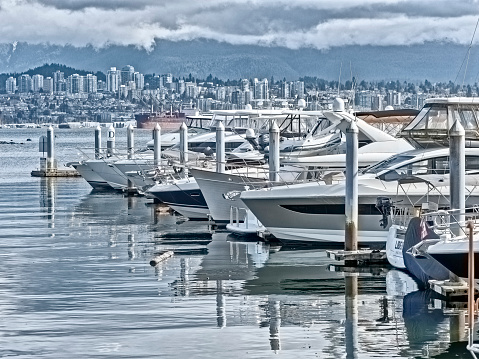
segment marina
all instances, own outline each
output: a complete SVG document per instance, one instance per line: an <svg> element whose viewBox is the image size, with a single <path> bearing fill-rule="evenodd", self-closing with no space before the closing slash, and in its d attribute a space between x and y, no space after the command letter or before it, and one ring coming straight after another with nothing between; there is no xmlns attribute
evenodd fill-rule
<svg viewBox="0 0 479 359"><path fill-rule="evenodd" d="M318 357L322 358L391 357L404 358L419 357L470 358L467 305L457 304L436 292L450 289L420 289L416 280L406 272L386 264L384 251L359 251L353 259L367 265L351 267L345 252L319 246L304 247L269 237L266 242L254 234L236 235L224 228L225 223L254 228L266 226L263 234L269 231L268 221L239 209L257 185L265 192L279 191L282 180L292 189L296 180L298 168L282 173L278 166L263 166L261 171L242 173L226 166L215 166L210 171L194 170L210 181L229 176L236 179L222 181L233 185L218 187L238 209L229 211L223 202L219 226L211 226L207 201L215 196L205 196L205 221L195 221L165 207L141 188L133 195L129 190L133 184L123 172L109 172L102 185L95 188L81 177L35 177L30 174L39 162L38 142L34 140L45 134L45 128L1 129L2 169L0 179L3 195L0 201L1 254L0 269L2 273L0 307L5 319L0 326L0 356L52 358L77 357L150 357L207 358L228 353L228 357ZM116 129L115 142L107 145L113 156L96 158L95 135L111 143L110 129L71 128L55 130L55 161L62 167L70 163L80 166L82 156L89 152L94 163L108 163L99 173L111 169L122 155L133 163L141 158L138 174L145 175L152 165L168 166L156 153L147 159L135 151L152 140L152 130L134 129L134 142L130 128ZM189 192L177 183L187 171L185 153L179 146L177 169L165 176L189 198L199 198L198 187ZM380 226L380 212L373 219L385 248L388 231ZM217 125L213 133L221 142L222 130ZM243 176L248 180L242 184L235 176ZM277 140L270 134L271 148ZM275 156L273 147L267 153ZM115 179L115 173L126 182ZM241 193L243 185L251 186ZM424 190L421 186L412 196ZM133 172L131 165L125 172ZM219 175L205 177L207 173Z"/></svg>

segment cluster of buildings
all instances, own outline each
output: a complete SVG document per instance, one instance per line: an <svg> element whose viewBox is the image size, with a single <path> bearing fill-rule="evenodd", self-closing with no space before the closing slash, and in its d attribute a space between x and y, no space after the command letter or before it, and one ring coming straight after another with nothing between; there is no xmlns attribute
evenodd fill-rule
<svg viewBox="0 0 479 359"><path fill-rule="evenodd" d="M23 74L17 77L6 78L4 94L0 94L0 123L37 123L48 122L53 123L85 121L108 122L134 120L135 114L148 112L165 113L184 113L186 109L202 112L208 112L212 110L225 110L242 109L249 105L253 108L296 108L300 102L305 109L318 110L330 108L334 98L339 96L346 99L358 110L384 110L390 108L421 108L428 97L447 96L442 90L422 92L418 86L412 91L408 90L400 91L388 89L383 86L358 87L355 91L345 90L346 85L339 91L336 82L320 86L312 81L277 81L257 78L223 82L210 76L205 80L200 81L191 77L175 78L171 73L160 75L145 75L135 70L133 66L128 65L121 68L112 67L100 79L93 73L82 75L75 73L67 76L61 71L55 71L49 76Z"/></svg>

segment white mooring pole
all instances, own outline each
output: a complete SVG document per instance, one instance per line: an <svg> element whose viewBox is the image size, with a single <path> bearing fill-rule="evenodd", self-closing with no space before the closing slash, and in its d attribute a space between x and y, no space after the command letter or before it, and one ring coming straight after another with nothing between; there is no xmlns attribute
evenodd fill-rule
<svg viewBox="0 0 479 359"><path fill-rule="evenodd" d="M100 159L101 147L101 127L99 126L98 125L95 129L95 159Z"/></svg>
<svg viewBox="0 0 479 359"><path fill-rule="evenodd" d="M465 130L459 121L456 121L451 128L450 133L450 154L449 158L450 176L450 193L451 213L454 219L451 223L451 232L457 236L462 234L462 227L465 223Z"/></svg>
<svg viewBox="0 0 479 359"><path fill-rule="evenodd" d="M271 182L275 182L279 181L280 157L280 151L279 147L280 139L280 131L277 125L275 120L273 119L270 127L269 149L269 179Z"/></svg>
<svg viewBox="0 0 479 359"><path fill-rule="evenodd" d="M188 129L185 123L181 123L183 124L180 127L180 164L184 166L184 173L186 177L188 174L187 167L186 169L186 164L188 160Z"/></svg>
<svg viewBox="0 0 479 359"><path fill-rule="evenodd" d="M346 177L345 182L346 186L345 201L345 251L356 251L358 248L358 238L357 240L358 230L358 158L357 154L358 148L358 129L355 122L351 122L349 127L346 131Z"/></svg>
<svg viewBox="0 0 479 359"><path fill-rule="evenodd" d="M226 159L225 152L225 128L222 122L220 120L216 128L216 171L219 173L224 173L225 171L225 163Z"/></svg>
<svg viewBox="0 0 479 359"><path fill-rule="evenodd" d="M153 132L154 148L154 165L157 166L160 164L161 158L161 137L160 139L161 133L161 128L159 124L157 123L154 128Z"/></svg>
<svg viewBox="0 0 479 359"><path fill-rule="evenodd" d="M115 150L115 128L111 125L108 130L107 139L107 154L108 156L112 156L114 154Z"/></svg>
<svg viewBox="0 0 479 359"><path fill-rule="evenodd" d="M47 130L47 165L46 167L47 171L51 171L55 168L54 161L54 131L52 126L50 125Z"/></svg>

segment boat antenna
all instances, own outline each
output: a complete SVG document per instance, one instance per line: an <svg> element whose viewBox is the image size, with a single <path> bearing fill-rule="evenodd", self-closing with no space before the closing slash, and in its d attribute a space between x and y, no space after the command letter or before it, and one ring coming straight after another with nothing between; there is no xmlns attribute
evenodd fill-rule
<svg viewBox="0 0 479 359"><path fill-rule="evenodd" d="M350 66L351 84L351 102L350 107L352 110L354 102L355 84L355 80L353 76L352 68L352 64L350 60Z"/></svg>
<svg viewBox="0 0 479 359"><path fill-rule="evenodd" d="M338 87L338 98L340 95L340 89L341 75L342 67L342 63L341 61L339 74Z"/></svg>
<svg viewBox="0 0 479 359"><path fill-rule="evenodd" d="M473 34L469 46L462 63L455 78L454 82L455 84L464 65L464 63L466 63L464 71L463 81L462 83L462 87L464 86L465 78L467 71L468 64L470 55L470 53L477 28L479 24L479 17L478 17Z"/></svg>

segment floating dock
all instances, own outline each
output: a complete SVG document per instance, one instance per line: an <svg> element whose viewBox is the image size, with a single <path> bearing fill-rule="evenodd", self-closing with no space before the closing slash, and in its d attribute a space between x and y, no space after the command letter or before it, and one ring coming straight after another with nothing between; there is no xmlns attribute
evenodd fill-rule
<svg viewBox="0 0 479 359"><path fill-rule="evenodd" d="M443 281L437 280L429 280L429 285L431 289L435 292L439 294L447 299L452 299L459 300L461 297L465 299L468 295L468 284L465 282L455 282L447 280ZM479 295L479 291L476 287L474 293L476 297Z"/></svg>
<svg viewBox="0 0 479 359"><path fill-rule="evenodd" d="M386 250L376 250L365 249L361 250L352 251L338 250L328 250L326 251L328 258L339 261L343 261L347 265L359 265L380 264L384 264L388 263L386 254Z"/></svg>
<svg viewBox="0 0 479 359"><path fill-rule="evenodd" d="M56 169L44 170L40 169L42 170L34 170L31 172L31 176L34 177L80 177L80 174L74 169Z"/></svg>

